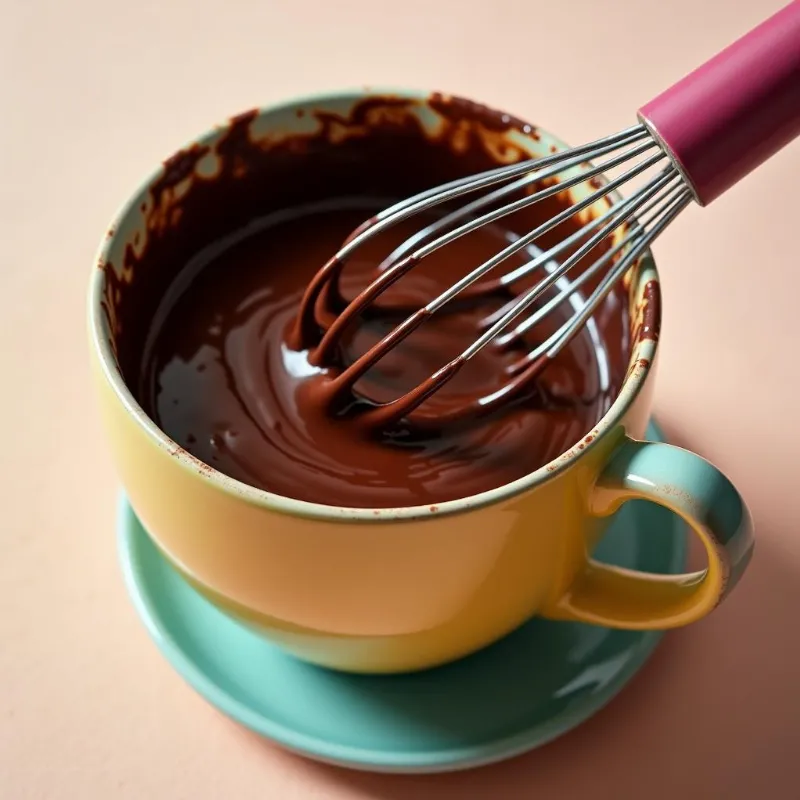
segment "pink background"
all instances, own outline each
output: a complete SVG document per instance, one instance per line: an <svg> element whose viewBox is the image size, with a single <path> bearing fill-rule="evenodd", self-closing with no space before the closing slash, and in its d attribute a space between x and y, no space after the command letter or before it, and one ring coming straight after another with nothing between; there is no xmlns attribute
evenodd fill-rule
<svg viewBox="0 0 800 800"><path fill-rule="evenodd" d="M667 301L656 409L672 439L712 459L735 479L754 509L759 543L753 565L732 598L707 621L668 636L658 654L615 702L580 729L540 751L477 772L441 777L399 778L362 775L308 763L259 740L221 717L187 687L155 650L126 598L117 564L113 529L116 485L90 394L84 326L84 294L95 248L112 214L153 165L187 139L233 112L301 93L362 84L435 88L472 96L528 118L577 143L630 125L637 106L782 5L781 0L670 0L560 0L265 1L151 0L0 0L0 226L1 457L4 506L0 570L0 798L233 798L425 800L429 798L547 797L728 799L795 796L800 739L800 506L797 409L798 190L800 143L796 143L708 210L690 209L656 246Z"/></svg>

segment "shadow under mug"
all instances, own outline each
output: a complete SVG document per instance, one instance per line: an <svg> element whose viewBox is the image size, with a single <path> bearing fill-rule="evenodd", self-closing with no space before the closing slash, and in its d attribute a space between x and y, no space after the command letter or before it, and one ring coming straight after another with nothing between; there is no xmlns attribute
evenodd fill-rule
<svg viewBox="0 0 800 800"><path fill-rule="evenodd" d="M753 545L751 516L738 492L724 475L697 455L667 444L641 442L650 414L660 315L658 274L649 255L625 279L632 352L620 393L596 426L558 458L522 479L482 494L433 506L392 509L336 508L282 497L245 485L196 460L162 432L144 412L128 388L119 365L127 315L138 313L148 247L169 247L170 228L178 226L187 196L247 168L231 148L231 132L237 125L251 147L265 151L299 134L314 135L319 118L342 120L329 145L363 133L373 122L406 125L410 117L423 135L439 136L445 122L440 95L365 90L296 100L236 117L189 145L164 164L120 211L103 243L90 286L89 321L93 370L112 454L129 500L152 539L175 567L212 602L305 661L355 672L394 672L426 668L458 658L496 641L534 615L628 629L664 629L685 625L706 616L734 586L750 559ZM589 555L621 503L642 498L665 506L685 520L704 545L709 566L699 573L665 576L625 570L593 561ZM504 145L521 157L539 157L566 146L544 130L521 124L504 133ZM459 99L460 126L482 133L496 147L498 132L485 126L486 108Z"/></svg>

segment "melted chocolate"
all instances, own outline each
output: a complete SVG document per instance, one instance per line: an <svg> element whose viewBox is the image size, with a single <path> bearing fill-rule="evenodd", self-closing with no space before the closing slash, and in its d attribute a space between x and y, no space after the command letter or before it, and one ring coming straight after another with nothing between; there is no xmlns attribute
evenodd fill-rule
<svg viewBox="0 0 800 800"><path fill-rule="evenodd" d="M564 208L571 198L557 196L444 247L391 287L340 340L333 360L316 362L295 325L301 298L309 282L357 225L394 201L456 177L495 166L502 132L526 124L476 105L434 96L431 107L447 110L438 136L425 135L409 101L378 97L359 104L347 119L320 114L317 133L275 141L257 140L251 128L254 115L239 117L215 148L221 163L215 178L195 182L175 200L167 176L182 180L204 154L196 147L173 160L151 192L147 241L140 256L127 253L129 284L108 289L108 310L122 372L142 407L171 438L202 461L239 480L290 497L338 506L385 507L432 504L478 493L526 475L565 450L596 424L618 391L628 366L627 299L620 288L597 315L597 326L583 331L534 384L510 403L481 418L422 426L390 425L377 437L362 425L360 412L408 392L450 361L476 337L479 322L510 299L501 292L472 297L427 320L330 404L343 371L409 314L508 242ZM510 382L509 368L561 320L554 318L531 339L516 340L504 348L488 346L420 407L431 421L478 396L494 394ZM339 303L351 301L375 276L377 264L425 220L398 226L359 250L341 274ZM551 232L540 245L545 246L573 231L577 221ZM504 158L512 161L524 155L505 143ZM525 253L503 266L509 270L531 257ZM305 332L319 342L324 330Z"/></svg>

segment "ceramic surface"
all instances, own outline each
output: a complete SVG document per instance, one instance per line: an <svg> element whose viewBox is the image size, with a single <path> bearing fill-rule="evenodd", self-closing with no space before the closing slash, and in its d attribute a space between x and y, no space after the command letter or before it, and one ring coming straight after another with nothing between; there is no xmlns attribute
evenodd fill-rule
<svg viewBox="0 0 800 800"><path fill-rule="evenodd" d="M178 155L145 183L112 223L92 275L89 308L92 363L111 450L129 499L150 535L175 566L215 603L295 654L313 663L359 672L400 672L444 664L492 643L534 615L633 629L661 629L685 625L707 615L737 582L752 550L752 524L745 504L726 476L698 457L665 444L640 444L650 413L660 316L658 274L647 256L628 275L633 353L622 391L596 427L556 459L530 475L492 491L434 506L391 509L337 508L283 498L240 483L197 461L170 439L145 415L124 383L114 355L124 307L136 290L138 262L130 256L179 234L183 199L217 170L225 170L224 124L181 152L206 154L199 160ZM587 558L603 533L610 513L637 496L665 505L690 523L707 550L708 570L674 578L618 569ZM247 135L261 149L289 133L307 132L319 112L340 118L348 136L364 135L360 119L348 129L353 110L367 97L391 97L388 108L394 114L400 98L429 136L435 136L445 123L425 93L364 90L294 100L258 112L248 124ZM528 134L510 131L508 146L535 158L565 145L539 127ZM575 199L588 195L588 184L579 184ZM594 214L608 210L604 200L595 203ZM162 182L174 174L181 178L176 184Z"/></svg>
<svg viewBox="0 0 800 800"><path fill-rule="evenodd" d="M396 772L428 772L462 769L506 758L548 742L586 720L614 696L638 670L661 639L660 632L622 631L580 624L533 620L489 648L453 664L409 675L367 676L333 672L298 661L220 612L187 584L154 547L123 495L118 506L118 543L127 586L138 612L160 650L180 674L209 702L243 725L289 749L315 759L361 769ZM634 501L618 512L595 555L619 567L677 574L685 567L686 527L676 516L653 504Z"/></svg>

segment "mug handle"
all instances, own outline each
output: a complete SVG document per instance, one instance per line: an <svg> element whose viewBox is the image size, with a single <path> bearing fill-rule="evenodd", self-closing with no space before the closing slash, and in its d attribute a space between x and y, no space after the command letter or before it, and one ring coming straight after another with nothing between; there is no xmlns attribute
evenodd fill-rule
<svg viewBox="0 0 800 800"><path fill-rule="evenodd" d="M626 437L614 452L595 484L589 498L590 514L603 517L613 514L628 500L643 499L657 503L680 516L701 540L707 553L708 567L702 571L677 575L654 574L617 567L589 559L560 599L542 615L552 619L577 621L621 629L642 630L676 628L698 620L713 610L732 589L749 563L754 546L752 518L743 500L733 485L718 469L696 454L666 443L637 441ZM638 535L647 536L648 531L642 530Z"/></svg>

